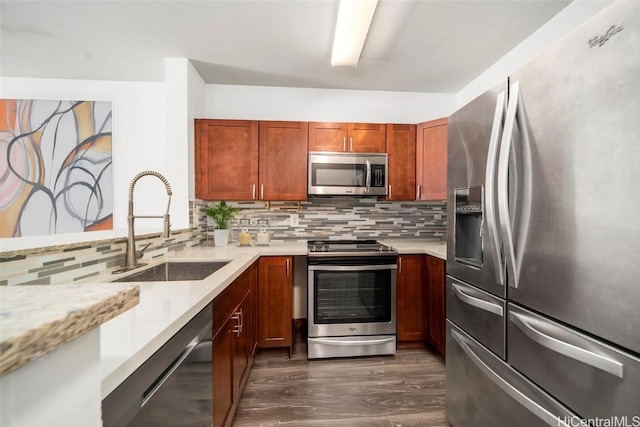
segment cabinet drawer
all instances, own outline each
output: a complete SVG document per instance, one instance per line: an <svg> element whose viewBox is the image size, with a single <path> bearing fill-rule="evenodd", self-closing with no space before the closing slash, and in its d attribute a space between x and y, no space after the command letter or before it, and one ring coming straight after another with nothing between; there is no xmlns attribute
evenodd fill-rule
<svg viewBox="0 0 640 427"><path fill-rule="evenodd" d="M523 427L542 426L567 427L580 420L576 415L533 384L449 321L447 327L446 386L446 415L451 424L456 427L492 427L496 426Z"/></svg>
<svg viewBox="0 0 640 427"><path fill-rule="evenodd" d="M213 335L216 335L218 331L222 328L232 314L233 311L250 291L251 277L250 269L247 269L231 284L219 295L213 300Z"/></svg>
<svg viewBox="0 0 640 427"><path fill-rule="evenodd" d="M447 318L463 329L500 357L505 360L505 325L506 301L501 299L479 289L447 276L446 283L446 294Z"/></svg>
<svg viewBox="0 0 640 427"><path fill-rule="evenodd" d="M589 419L627 416L630 421L633 416L640 416L640 359L555 322L509 303L508 308L508 362L541 387L585 418Z"/></svg>

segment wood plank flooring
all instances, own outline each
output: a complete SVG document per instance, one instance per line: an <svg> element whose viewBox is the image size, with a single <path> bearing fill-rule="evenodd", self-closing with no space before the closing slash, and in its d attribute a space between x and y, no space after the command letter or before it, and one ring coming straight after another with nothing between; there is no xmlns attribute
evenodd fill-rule
<svg viewBox="0 0 640 427"><path fill-rule="evenodd" d="M295 347L293 357L289 359L287 350L261 350L256 356L252 370L237 410L232 427L259 427L282 426L321 427L450 427L445 416L445 366L443 357L429 350L399 350L395 356L308 360L305 342L297 341Z"/></svg>

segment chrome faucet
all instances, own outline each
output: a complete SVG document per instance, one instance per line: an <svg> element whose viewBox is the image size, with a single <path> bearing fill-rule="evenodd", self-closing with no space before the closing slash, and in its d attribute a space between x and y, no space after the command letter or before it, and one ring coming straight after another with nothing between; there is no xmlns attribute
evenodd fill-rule
<svg viewBox="0 0 640 427"><path fill-rule="evenodd" d="M125 263L123 267L113 272L114 274L126 272L147 264L137 262L137 259L142 257L145 251L151 243L145 245L140 251L136 251L135 243L134 218L164 218L164 224L162 238L168 238L170 230L169 211L172 193L171 187L167 179L159 173L154 171L143 171L134 177L129 187L128 214L128 232L126 250ZM166 211L164 215L159 215L153 216L143 215L135 216L133 206L134 187L138 180L145 176L154 176L161 180L165 186L168 195Z"/></svg>

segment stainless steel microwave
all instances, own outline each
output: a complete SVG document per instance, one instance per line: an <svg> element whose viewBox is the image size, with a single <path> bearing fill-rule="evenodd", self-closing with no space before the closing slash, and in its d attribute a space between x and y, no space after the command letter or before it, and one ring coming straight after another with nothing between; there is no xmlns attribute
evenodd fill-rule
<svg viewBox="0 0 640 427"><path fill-rule="evenodd" d="M308 194L323 196L346 195L377 196L387 196L388 180L388 165L387 154L373 153L343 153L309 152L308 181Z"/></svg>

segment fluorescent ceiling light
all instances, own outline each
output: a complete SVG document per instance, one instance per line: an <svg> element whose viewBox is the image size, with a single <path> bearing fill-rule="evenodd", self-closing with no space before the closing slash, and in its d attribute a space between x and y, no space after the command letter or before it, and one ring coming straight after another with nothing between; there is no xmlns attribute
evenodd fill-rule
<svg viewBox="0 0 640 427"><path fill-rule="evenodd" d="M334 38L331 62L331 66L357 66L359 59L376 7L378 0L340 0L338 16Z"/></svg>

